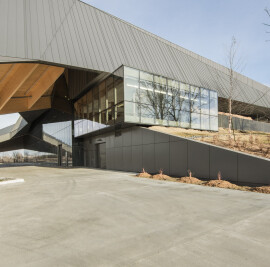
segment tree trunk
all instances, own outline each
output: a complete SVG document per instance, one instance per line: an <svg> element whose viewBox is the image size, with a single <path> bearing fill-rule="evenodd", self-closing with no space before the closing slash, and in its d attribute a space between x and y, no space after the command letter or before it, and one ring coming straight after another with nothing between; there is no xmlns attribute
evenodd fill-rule
<svg viewBox="0 0 270 267"><path fill-rule="evenodd" d="M232 99L230 98L228 99L228 103L229 117L229 128L228 126L229 130L229 134L231 134L232 128Z"/></svg>

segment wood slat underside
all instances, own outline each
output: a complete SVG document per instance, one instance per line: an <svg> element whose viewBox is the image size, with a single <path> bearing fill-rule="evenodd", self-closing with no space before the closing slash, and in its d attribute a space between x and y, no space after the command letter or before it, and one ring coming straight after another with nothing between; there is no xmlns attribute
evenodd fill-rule
<svg viewBox="0 0 270 267"><path fill-rule="evenodd" d="M40 64L30 63L17 63L15 64L0 64L0 114L29 111L33 110L49 108L51 107L51 97L56 80L63 74L64 68Z"/></svg>

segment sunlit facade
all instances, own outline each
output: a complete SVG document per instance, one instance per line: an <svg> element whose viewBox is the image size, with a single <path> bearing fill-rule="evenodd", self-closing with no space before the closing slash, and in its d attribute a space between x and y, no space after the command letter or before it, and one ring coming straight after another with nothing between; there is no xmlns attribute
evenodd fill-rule
<svg viewBox="0 0 270 267"><path fill-rule="evenodd" d="M170 126L203 130L218 131L218 96L216 91L191 85L167 78L124 66L123 66L101 82L88 90L90 91L86 94L75 103L76 118L75 125L75 136L80 136L120 123L129 123L147 125L155 125Z"/></svg>

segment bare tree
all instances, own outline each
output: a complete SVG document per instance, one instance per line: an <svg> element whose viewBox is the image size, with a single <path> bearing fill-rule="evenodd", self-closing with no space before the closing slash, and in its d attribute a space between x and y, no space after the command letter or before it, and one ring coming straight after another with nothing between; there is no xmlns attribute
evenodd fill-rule
<svg viewBox="0 0 270 267"><path fill-rule="evenodd" d="M17 151L13 151L12 154L14 162L14 163L18 163L19 161L22 157L21 153L20 153Z"/></svg>
<svg viewBox="0 0 270 267"><path fill-rule="evenodd" d="M266 12L269 18L270 18L270 10L267 8L265 8L265 12ZM265 26L270 27L270 24L268 23L263 23ZM269 34L270 32L268 31L265 32ZM270 41L270 40L266 40L267 42Z"/></svg>
<svg viewBox="0 0 270 267"><path fill-rule="evenodd" d="M227 63L226 63L229 73L229 88L228 103L229 123L229 134L233 133L232 132L232 120L233 114L232 112L233 108L233 102L239 92L237 90L237 84L236 71L240 72L242 67L243 67L242 61L238 54L238 44L236 38L233 36L228 50L226 56Z"/></svg>

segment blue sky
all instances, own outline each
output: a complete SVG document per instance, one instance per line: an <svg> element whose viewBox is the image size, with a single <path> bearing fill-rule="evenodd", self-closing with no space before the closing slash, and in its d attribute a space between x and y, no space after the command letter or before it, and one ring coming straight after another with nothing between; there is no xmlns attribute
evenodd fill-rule
<svg viewBox="0 0 270 267"><path fill-rule="evenodd" d="M270 86L270 73L269 69L270 61L270 42L265 41L270 38L270 34L266 34L266 28L262 22L270 22L270 20L264 11L265 6L270 8L270 0L166 0L85 0L83 1L103 10L131 23L160 36L183 47L219 63L224 65L226 60L225 53L226 48L230 43L232 36L235 36L239 44L239 54L242 58L245 66L242 72L245 75L253 79ZM18 115L9 115L5 116L0 116L0 129L16 121Z"/></svg>

